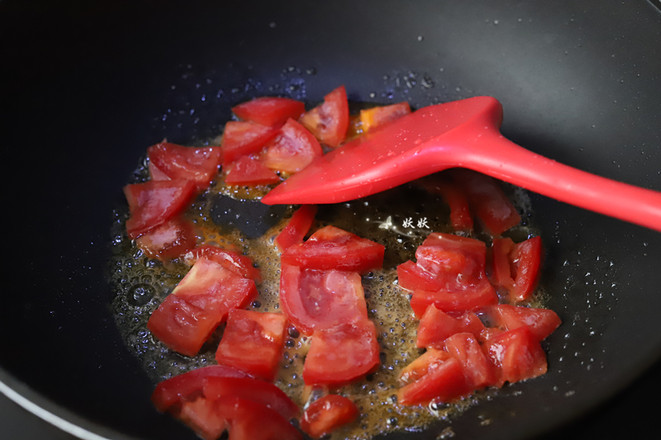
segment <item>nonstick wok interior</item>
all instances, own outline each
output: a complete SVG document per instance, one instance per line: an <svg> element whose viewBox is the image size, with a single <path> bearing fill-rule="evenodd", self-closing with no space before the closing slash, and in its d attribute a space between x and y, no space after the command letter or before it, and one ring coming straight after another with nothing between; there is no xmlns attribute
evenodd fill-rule
<svg viewBox="0 0 661 440"><path fill-rule="evenodd" d="M345 83L351 100L379 102L409 100L414 107L484 94L497 97L505 107L503 134L531 150L587 171L661 191L661 87L661 14L648 2L609 3L597 2L415 2L296 2L235 5L191 2L178 6L144 2L99 2L93 5L4 2L0 7L0 32L4 77L2 93L7 185L5 191L11 228L6 228L5 302L0 310L0 381L64 418L109 438L195 438L185 427L154 411L148 398L153 385L122 341L109 307L114 294L106 279L114 211L124 203L121 187L129 180L147 146L164 138L189 145L217 134L230 115L230 106L254 96L277 93L317 103L333 87ZM540 228L547 250L543 283L550 291L549 306L559 312L565 324L548 340L549 373L544 377L505 389L499 397L475 406L450 424L457 438L521 438L562 426L615 395L660 357L661 336L656 325L660 305L661 235L532 194L534 221ZM441 422L436 430L390 436L400 438L436 438L449 423Z"/></svg>

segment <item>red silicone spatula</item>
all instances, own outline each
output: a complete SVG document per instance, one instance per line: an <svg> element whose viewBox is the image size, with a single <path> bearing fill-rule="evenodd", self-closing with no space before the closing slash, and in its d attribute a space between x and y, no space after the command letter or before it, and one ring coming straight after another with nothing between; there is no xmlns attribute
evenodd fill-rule
<svg viewBox="0 0 661 440"><path fill-rule="evenodd" d="M444 169L455 167L468 168L567 203L661 231L661 192L641 188L600 177L567 166L524 149L505 138L499 130L502 119L502 105L493 97L475 97L463 100L425 107L399 119L385 127L325 155L269 192L262 200L265 204L309 204L334 203L355 199L388 189Z"/></svg>

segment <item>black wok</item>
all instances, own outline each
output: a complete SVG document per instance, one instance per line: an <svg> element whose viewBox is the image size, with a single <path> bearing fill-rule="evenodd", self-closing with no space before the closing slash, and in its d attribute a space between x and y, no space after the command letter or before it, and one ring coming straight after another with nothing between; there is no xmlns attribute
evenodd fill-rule
<svg viewBox="0 0 661 440"><path fill-rule="evenodd" d="M529 149L583 170L661 191L661 14L650 1L475 2L428 1L320 2L183 2L180 6L147 0L132 2L1 2L0 7L2 134L5 159L3 304L0 308L0 378L3 393L42 416L47 413L82 437L92 433L109 438L195 438L186 428L153 410L148 398L154 386L122 340L109 306L115 293L107 281L113 211L124 204L121 188L130 178L147 146L165 137L174 142L190 144L218 134L233 105L256 95L275 94L293 96L314 104L336 85L345 84L351 100L381 102L409 100L414 107L477 95L493 95L504 103L503 134ZM560 314L565 324L548 340L549 374L518 385L425 432L388 436L392 438L436 438L449 423L457 438L521 438L636 433L653 424L640 397L658 389L661 336L657 323L661 301L661 234L531 194L534 218L548 247L543 282L552 294L548 304Z"/></svg>

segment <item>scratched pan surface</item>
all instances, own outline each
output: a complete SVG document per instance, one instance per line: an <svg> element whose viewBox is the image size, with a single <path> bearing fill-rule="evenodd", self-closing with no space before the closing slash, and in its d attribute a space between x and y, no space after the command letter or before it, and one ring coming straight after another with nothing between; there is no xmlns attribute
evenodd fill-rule
<svg viewBox="0 0 661 440"><path fill-rule="evenodd" d="M147 146L165 137L175 142L193 143L217 134L234 104L254 96L277 93L314 103L335 86L345 83L351 100L385 103L405 99L418 106L478 95L493 95L504 103L504 134L527 148L578 168L661 191L661 14L650 1L627 2L461 2L439 1L397 2L254 2L238 5L186 2L177 7L152 1L42 4L4 1L0 6L0 37L2 52L2 132L5 173L3 303L0 312L0 378L3 393L80 437L194 439L187 429L154 411L147 398L153 386L135 355L125 345L109 308L115 293L107 279L113 210L123 203L121 187L129 180ZM392 433L388 438L439 438L450 425L455 438L528 438L543 435L566 438L579 433L615 433L620 425L611 423L613 430L590 431L601 413L625 415L624 430L646 425L644 405L615 406L637 386L657 383L661 338L657 323L661 299L661 235L531 194L535 222L548 245L543 283L551 291L550 307L558 311L565 323L547 342L550 372L540 379L511 387L450 421L442 421L421 433ZM647 382L635 381L646 372Z"/></svg>

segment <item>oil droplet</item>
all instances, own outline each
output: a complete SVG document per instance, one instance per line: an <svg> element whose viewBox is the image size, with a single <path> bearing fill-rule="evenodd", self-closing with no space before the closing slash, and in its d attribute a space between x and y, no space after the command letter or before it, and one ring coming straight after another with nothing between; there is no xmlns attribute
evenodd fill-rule
<svg viewBox="0 0 661 440"><path fill-rule="evenodd" d="M133 305L138 306L144 305L150 301L154 295L153 287L148 284L140 283L142 284L137 284L131 288L128 297L128 302Z"/></svg>

